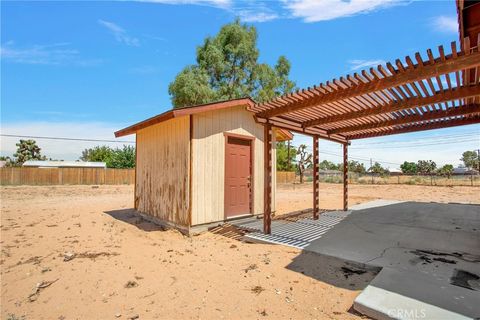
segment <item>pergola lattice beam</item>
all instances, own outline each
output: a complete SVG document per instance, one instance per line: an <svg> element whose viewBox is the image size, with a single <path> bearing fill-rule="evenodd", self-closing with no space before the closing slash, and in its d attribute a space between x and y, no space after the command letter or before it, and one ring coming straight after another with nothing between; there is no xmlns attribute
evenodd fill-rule
<svg viewBox="0 0 480 320"><path fill-rule="evenodd" d="M348 113L325 117L305 122L302 127L310 127L318 125L327 124L343 121L352 120L364 117L379 115L388 113L398 111L440 103L459 99L463 99L471 97L480 96L480 85L455 88L449 90L437 91L434 95L426 97L417 97L404 100L395 101L376 108L372 108L358 111L352 111Z"/></svg>
<svg viewBox="0 0 480 320"><path fill-rule="evenodd" d="M388 127L396 125L400 125L412 123L416 123L422 121L433 120L452 117L465 115L480 114L480 104L472 104L470 105L454 107L444 110L437 110L425 112L424 114L407 115L399 118L385 121L374 122L361 125L352 125L328 131L326 132L329 134L340 134L364 130L379 128L384 127Z"/></svg>
<svg viewBox="0 0 480 320"><path fill-rule="evenodd" d="M294 100L289 103L281 102L279 106L273 107L257 114L261 118L268 118L324 104L351 98L378 91L422 80L457 71L476 67L480 65L480 53L478 50L468 54L458 53L443 56L432 61L425 61L414 65L410 68L400 70L391 69L390 73L394 72L394 74L379 78L374 78L364 83L352 84L352 85L323 93L316 89L308 89L304 95L297 93L285 96ZM268 102L258 106L267 108L270 106Z"/></svg>
<svg viewBox="0 0 480 320"><path fill-rule="evenodd" d="M425 123L420 123L412 124L406 127L386 129L382 131L378 132L364 133L349 135L347 135L347 139L351 140L367 138L389 135L430 130L437 129L459 126L475 124L480 124L480 116L474 116L472 117L467 117L459 119L449 120L442 120L433 122Z"/></svg>

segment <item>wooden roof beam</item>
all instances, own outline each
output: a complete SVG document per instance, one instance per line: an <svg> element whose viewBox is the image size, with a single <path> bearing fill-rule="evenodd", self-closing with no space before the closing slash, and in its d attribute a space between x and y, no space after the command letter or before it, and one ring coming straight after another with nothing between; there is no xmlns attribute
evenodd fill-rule
<svg viewBox="0 0 480 320"><path fill-rule="evenodd" d="M461 106L439 111L432 111L422 115L416 114L411 116L407 116L392 120L377 122L368 123L363 125L355 125L343 127L336 129L330 130L326 133L331 134L340 134L365 130L384 127L388 127L392 126L419 122L423 121L440 119L445 118L458 116L465 115L480 114L480 104L473 104L471 105Z"/></svg>
<svg viewBox="0 0 480 320"><path fill-rule="evenodd" d="M321 139L343 144L349 142L341 135L328 135L324 132L318 129L312 128L302 128L302 127L280 121L272 120L268 120L271 125L278 128L284 129L300 134L311 136L317 136ZM266 119L259 118L255 117L256 122L264 124L267 123Z"/></svg>
<svg viewBox="0 0 480 320"><path fill-rule="evenodd" d="M426 62L422 65L415 65L414 68L407 69L402 72L397 71L397 73L391 76L380 78L375 78L363 84L352 85L351 87L338 89L331 92L316 95L307 99L301 99L295 103L290 103L280 107L268 109L257 114L263 118L269 118L314 106L354 97L368 93L387 89L412 82L435 77L439 75L480 66L480 51L477 50L469 54L457 54L456 58L452 54L445 56L445 60L439 59L433 61Z"/></svg>
<svg viewBox="0 0 480 320"><path fill-rule="evenodd" d="M308 127L336 122L351 120L359 118L378 115L418 107L459 99L477 96L480 96L480 85L472 85L472 86L453 88L455 89L441 91L437 91L434 95L426 97L418 97L397 101L393 101L380 107L374 108L331 116L319 118L314 120L304 122L302 126Z"/></svg>
<svg viewBox="0 0 480 320"><path fill-rule="evenodd" d="M388 135L431 130L435 129L439 129L452 127L465 125L478 124L480 123L480 116L473 116L471 117L465 117L460 119L448 120L442 120L428 123L414 124L410 126L404 128L394 129L387 129L377 132L367 133L348 135L345 137L349 140L352 140L383 136Z"/></svg>

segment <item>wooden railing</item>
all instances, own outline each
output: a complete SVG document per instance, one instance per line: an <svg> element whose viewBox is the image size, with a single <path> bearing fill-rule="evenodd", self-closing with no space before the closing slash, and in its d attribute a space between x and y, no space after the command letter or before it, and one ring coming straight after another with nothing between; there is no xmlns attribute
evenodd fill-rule
<svg viewBox="0 0 480 320"><path fill-rule="evenodd" d="M5 168L0 168L0 185L96 185L107 184L111 185L122 184L133 184L135 179L135 169L115 169L93 168L36 168L14 167L9 167Z"/></svg>

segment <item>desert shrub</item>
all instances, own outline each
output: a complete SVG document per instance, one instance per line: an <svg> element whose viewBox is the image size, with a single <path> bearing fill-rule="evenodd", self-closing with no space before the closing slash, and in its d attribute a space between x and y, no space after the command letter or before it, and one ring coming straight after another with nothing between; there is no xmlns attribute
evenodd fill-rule
<svg viewBox="0 0 480 320"><path fill-rule="evenodd" d="M323 182L328 183L341 183L343 182L343 178L338 176L328 176L324 178Z"/></svg>
<svg viewBox="0 0 480 320"><path fill-rule="evenodd" d="M349 175L349 182L352 183L358 183L359 179L359 176L357 175Z"/></svg>
<svg viewBox="0 0 480 320"><path fill-rule="evenodd" d="M406 184L411 185L415 185L420 184L420 186L423 182L423 181L422 177L416 176L411 178L407 181L406 180Z"/></svg>
<svg viewBox="0 0 480 320"><path fill-rule="evenodd" d="M367 178L359 178L357 182L359 184L370 184L371 180Z"/></svg>

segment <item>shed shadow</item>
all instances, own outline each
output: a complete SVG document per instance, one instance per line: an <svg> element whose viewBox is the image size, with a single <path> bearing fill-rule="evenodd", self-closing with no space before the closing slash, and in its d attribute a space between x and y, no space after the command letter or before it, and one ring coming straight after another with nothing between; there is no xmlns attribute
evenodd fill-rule
<svg viewBox="0 0 480 320"><path fill-rule="evenodd" d="M297 272L314 279L337 287L355 291L364 289L375 277L381 271L380 267L367 266L335 257L320 254L308 251L302 251L299 255L294 258L291 263L286 266L287 269Z"/></svg>
<svg viewBox="0 0 480 320"><path fill-rule="evenodd" d="M147 220L140 216L137 211L133 208L129 208L127 209L123 209L107 211L104 211L104 213L109 215L115 219L132 225L143 231L149 232L156 231L164 231L168 229Z"/></svg>

